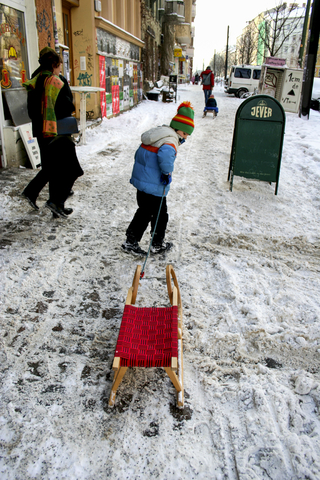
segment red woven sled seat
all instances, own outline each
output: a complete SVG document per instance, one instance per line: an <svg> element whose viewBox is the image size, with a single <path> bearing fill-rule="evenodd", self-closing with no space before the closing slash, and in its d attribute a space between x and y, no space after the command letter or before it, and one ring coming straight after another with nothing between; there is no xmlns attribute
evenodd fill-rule
<svg viewBox="0 0 320 480"><path fill-rule="evenodd" d="M167 308L162 307L158 308L141 308L130 305L125 305L117 343L115 351L115 357L120 357L120 366L131 367L170 367L172 357L178 357L178 307L174 306Z"/></svg>
<svg viewBox="0 0 320 480"><path fill-rule="evenodd" d="M177 406L182 408L184 404L183 365L183 341L182 337L183 319L181 296L176 276L171 265L166 266L166 280L169 299L171 307L148 308L135 306L138 288L141 277L141 265L137 265L132 284L128 291L114 356L112 367L114 371L114 376L109 401L109 406L114 406L117 390L125 374L129 367L158 367L163 368L169 377L176 391L177 399Z"/></svg>

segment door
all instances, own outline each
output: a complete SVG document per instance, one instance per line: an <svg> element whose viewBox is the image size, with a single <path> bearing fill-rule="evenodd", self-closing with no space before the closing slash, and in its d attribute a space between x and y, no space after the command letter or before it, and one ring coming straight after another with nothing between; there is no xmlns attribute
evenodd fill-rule
<svg viewBox="0 0 320 480"><path fill-rule="evenodd" d="M64 70L63 74L71 85L74 85L74 79L72 66L73 66L72 42L71 25L71 19L70 10L63 6L62 10L63 22L64 44L69 50L64 51L69 53L68 59L66 54L64 60ZM67 73L67 69L69 70Z"/></svg>

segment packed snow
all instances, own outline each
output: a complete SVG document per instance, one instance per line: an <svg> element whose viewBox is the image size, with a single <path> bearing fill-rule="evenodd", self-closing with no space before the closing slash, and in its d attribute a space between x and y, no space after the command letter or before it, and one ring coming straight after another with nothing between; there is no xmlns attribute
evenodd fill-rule
<svg viewBox="0 0 320 480"><path fill-rule="evenodd" d="M236 480L267 479L319 479L320 475L320 263L319 219L320 211L320 112L311 111L309 120L287 112L278 196L274 184L235 176L232 193L227 178L236 111L243 100L225 94L221 85L214 88L220 115L202 118L203 100L202 86L184 85L178 87L178 103L146 101L115 119L104 119L100 125L87 131L87 144L76 148L85 174L74 184L75 195L66 202L75 212L67 219L54 219L44 205L49 193L45 188L39 198L40 212L34 212L19 194L36 173L30 169L5 169L0 172L1 347L0 352L1 391L0 414L0 478L8 480L45 479L179 480L192 479ZM149 257L138 291L137 306L169 306L165 276L166 265L172 263L179 283L184 311L184 366L185 408L177 409L175 390L163 369L129 369L117 392L115 407L109 408L108 401L113 378L112 362L124 304L137 265L145 260L124 253L120 248L128 225L136 209L135 189L129 184L134 155L144 131L155 126L169 123L181 101L190 100L195 108L195 131L179 149L168 200L169 220L166 240L174 242L174 248L165 255ZM151 235L146 231L140 246L147 249Z"/></svg>

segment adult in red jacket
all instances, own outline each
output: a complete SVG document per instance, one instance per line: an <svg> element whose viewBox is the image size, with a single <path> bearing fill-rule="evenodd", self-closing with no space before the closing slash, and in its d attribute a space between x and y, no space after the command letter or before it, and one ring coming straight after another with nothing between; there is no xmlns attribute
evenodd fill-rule
<svg viewBox="0 0 320 480"><path fill-rule="evenodd" d="M202 82L205 100L205 106L207 102L207 101L211 94L212 90L214 86L214 75L212 71L210 66L207 66L206 70L203 71L200 75Z"/></svg>

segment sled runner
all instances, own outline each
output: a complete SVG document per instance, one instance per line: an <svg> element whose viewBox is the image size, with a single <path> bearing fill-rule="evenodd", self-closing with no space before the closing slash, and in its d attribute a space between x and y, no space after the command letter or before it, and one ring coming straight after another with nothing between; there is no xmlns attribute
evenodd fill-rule
<svg viewBox="0 0 320 480"><path fill-rule="evenodd" d="M113 406L115 402L116 392L128 368L133 367L147 368L152 367L162 367L168 374L177 392L177 407L183 407L184 401L183 376L182 314L182 306L180 292L176 276L172 266L167 264L166 271L166 283L171 307L144 308L135 306L140 277L141 266L137 265L132 285L128 292L113 361L114 379L108 405Z"/></svg>

